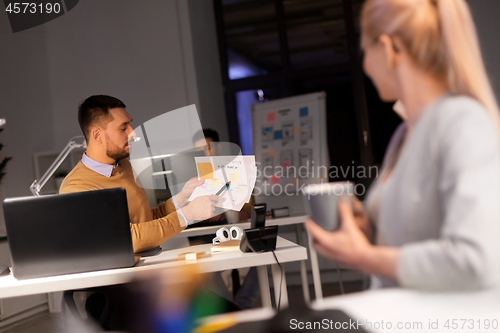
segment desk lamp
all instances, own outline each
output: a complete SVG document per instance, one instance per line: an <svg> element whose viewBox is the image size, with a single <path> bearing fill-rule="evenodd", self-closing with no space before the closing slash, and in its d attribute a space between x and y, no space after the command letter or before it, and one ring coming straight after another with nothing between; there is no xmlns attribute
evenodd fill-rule
<svg viewBox="0 0 500 333"><path fill-rule="evenodd" d="M30 187L30 191L32 192L33 196L40 196L40 192L42 188L56 171L58 168L65 160L72 150L79 148L86 148L87 144L85 138L82 136L76 136L71 138L65 147L58 156L48 169L39 180L34 180ZM140 140L140 137L131 137L130 140L132 142L136 142Z"/></svg>
<svg viewBox="0 0 500 333"><path fill-rule="evenodd" d="M30 187L30 191L32 192L33 196L40 196L40 192L42 188L56 171L58 168L64 161L70 153L73 150L77 148L86 148L87 144L85 138L82 136L76 136L71 138L65 147L48 169L39 180L34 180Z"/></svg>

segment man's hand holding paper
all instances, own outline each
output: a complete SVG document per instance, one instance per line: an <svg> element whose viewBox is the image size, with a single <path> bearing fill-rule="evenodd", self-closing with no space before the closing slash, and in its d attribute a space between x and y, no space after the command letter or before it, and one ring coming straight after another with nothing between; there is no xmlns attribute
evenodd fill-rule
<svg viewBox="0 0 500 333"><path fill-rule="evenodd" d="M230 187L220 195L221 200L215 205L221 208L240 211L244 204L249 202L255 183L256 177L255 156L208 156L206 157L195 157L198 173L200 180L204 180L204 183L195 189L189 199L191 201L200 196L216 194L222 186L230 180Z"/></svg>

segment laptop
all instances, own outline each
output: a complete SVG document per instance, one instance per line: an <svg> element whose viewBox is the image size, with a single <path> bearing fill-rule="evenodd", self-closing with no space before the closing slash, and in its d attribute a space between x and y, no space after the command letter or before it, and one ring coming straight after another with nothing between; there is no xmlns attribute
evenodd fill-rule
<svg viewBox="0 0 500 333"><path fill-rule="evenodd" d="M9 246L11 253L13 274L16 279L25 279L116 268L129 267L135 264L130 228L128 208L125 189L120 188L33 197L11 198L4 200L3 206Z"/></svg>

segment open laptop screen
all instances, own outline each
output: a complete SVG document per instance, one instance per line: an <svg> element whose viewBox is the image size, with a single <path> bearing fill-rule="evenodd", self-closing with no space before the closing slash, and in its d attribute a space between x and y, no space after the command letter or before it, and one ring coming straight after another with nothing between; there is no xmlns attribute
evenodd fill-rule
<svg viewBox="0 0 500 333"><path fill-rule="evenodd" d="M132 266L134 259L126 194L123 187L103 190L35 197L9 198L3 202L9 247L11 252L14 278L22 279Z"/></svg>

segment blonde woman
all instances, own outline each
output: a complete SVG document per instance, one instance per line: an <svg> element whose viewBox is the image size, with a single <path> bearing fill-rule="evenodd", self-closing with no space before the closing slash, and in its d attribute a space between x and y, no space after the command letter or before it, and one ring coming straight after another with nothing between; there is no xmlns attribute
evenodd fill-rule
<svg viewBox="0 0 500 333"><path fill-rule="evenodd" d="M456 290L486 288L498 283L500 267L500 178L499 117L498 107L484 68L470 11L464 0L367 0L362 11L362 48L364 52L364 70L374 83L383 101L401 100L406 120L396 131L389 145L380 175L370 189L365 208L357 200L352 208L343 200L339 205L342 226L335 232L326 232L311 220L307 221L307 229L312 235L317 251L323 255L371 274L373 287L397 286L431 290Z"/></svg>

